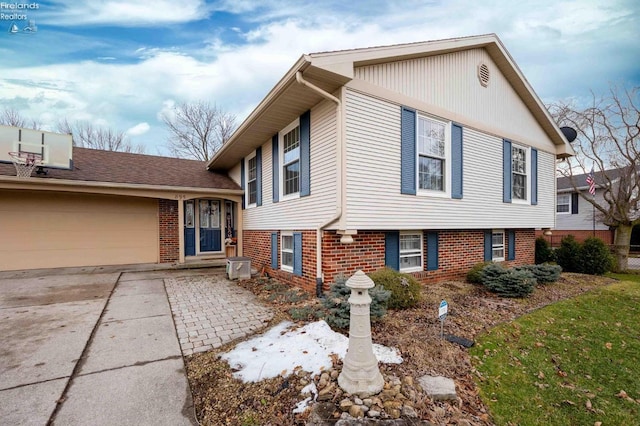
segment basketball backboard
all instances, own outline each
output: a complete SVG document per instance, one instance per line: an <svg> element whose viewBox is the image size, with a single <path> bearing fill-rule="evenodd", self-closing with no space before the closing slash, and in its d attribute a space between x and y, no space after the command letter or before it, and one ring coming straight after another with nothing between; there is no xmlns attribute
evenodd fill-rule
<svg viewBox="0 0 640 426"><path fill-rule="evenodd" d="M20 152L41 154L43 160L42 167L65 169L72 169L73 165L72 158L72 137L71 135L0 125L0 162L13 162L9 152Z"/></svg>

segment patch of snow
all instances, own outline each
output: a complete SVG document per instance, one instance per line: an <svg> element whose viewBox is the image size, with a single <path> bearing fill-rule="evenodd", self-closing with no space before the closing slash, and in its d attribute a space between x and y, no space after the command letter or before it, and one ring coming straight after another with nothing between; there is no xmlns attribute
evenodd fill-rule
<svg viewBox="0 0 640 426"><path fill-rule="evenodd" d="M280 323L263 334L241 343L229 352L222 354L221 358L229 363L232 369L236 370L232 375L245 382L254 382L279 376L288 376L298 366L314 375L332 367L331 353L335 354L344 360L348 347L348 338L342 334L334 332L325 321L318 321L299 328L291 328L294 324L290 322ZM401 363L402 359L397 349L374 344L373 350L379 362L386 363Z"/></svg>
<svg viewBox="0 0 640 426"><path fill-rule="evenodd" d="M314 382L310 383L301 390L301 396L310 393L312 395L297 403L292 413L302 413L316 400L318 393L317 389Z"/></svg>

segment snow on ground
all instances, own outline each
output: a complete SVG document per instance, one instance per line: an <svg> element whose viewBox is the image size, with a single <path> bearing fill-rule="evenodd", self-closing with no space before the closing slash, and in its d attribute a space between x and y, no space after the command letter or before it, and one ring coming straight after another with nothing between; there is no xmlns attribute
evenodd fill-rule
<svg viewBox="0 0 640 426"><path fill-rule="evenodd" d="M305 371L318 375L322 370L332 368L332 363L330 354L334 353L344 360L348 346L348 338L342 334L334 332L325 321L318 321L299 328L293 328L293 322L282 322L261 335L239 344L232 350L221 355L222 359L227 361L233 370L237 370L233 376L245 382L255 382L281 375L285 376L291 374L295 367L299 366ZM379 362L386 363L401 363L402 359L397 349L374 344L373 350Z"/></svg>

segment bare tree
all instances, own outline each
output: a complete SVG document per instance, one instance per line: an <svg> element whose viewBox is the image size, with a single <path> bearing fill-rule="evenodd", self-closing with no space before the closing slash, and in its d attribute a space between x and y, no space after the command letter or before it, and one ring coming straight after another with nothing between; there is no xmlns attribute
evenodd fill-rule
<svg viewBox="0 0 640 426"><path fill-rule="evenodd" d="M144 147L140 145L133 145L127 138L125 132L114 130L110 128L97 127L87 122L79 121L71 123L65 118L58 123L57 130L61 133L71 134L74 146L96 149L134 153L144 153Z"/></svg>
<svg viewBox="0 0 640 426"><path fill-rule="evenodd" d="M5 108L0 115L0 124L4 125L24 128L29 129L40 129L41 125L37 120L32 119L28 119L22 116L16 109L10 108Z"/></svg>
<svg viewBox="0 0 640 426"><path fill-rule="evenodd" d="M640 155L640 87L620 88L612 86L607 95L599 97L593 94L589 107L582 108L571 102L561 102L550 105L549 110L560 125L565 125L575 128L579 134L574 145L576 156L570 159L560 170L561 174L568 177L574 189L581 197L594 206L600 220L608 226L615 228L614 251L617 271L627 270L631 236L634 225L640 224L640 182L639 177ZM588 174L593 169L598 189L603 190L603 201L598 200L587 192L577 189L585 186L585 182L576 181L575 176Z"/></svg>
<svg viewBox="0 0 640 426"><path fill-rule="evenodd" d="M178 105L170 112L162 115L162 119L171 133L169 149L174 156L179 157L193 158L207 162L214 154L231 136L236 126L236 116L229 113L205 101L198 101L193 103L182 103Z"/></svg>

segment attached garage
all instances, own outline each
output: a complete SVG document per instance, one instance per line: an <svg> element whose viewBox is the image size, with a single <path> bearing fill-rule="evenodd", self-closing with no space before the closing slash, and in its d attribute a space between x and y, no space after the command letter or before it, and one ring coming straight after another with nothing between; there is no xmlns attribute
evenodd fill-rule
<svg viewBox="0 0 640 426"><path fill-rule="evenodd" d="M90 194L31 191L5 191L0 191L0 270L11 270L60 267L146 263L155 263L159 261L158 201L154 199Z"/></svg>
<svg viewBox="0 0 640 426"><path fill-rule="evenodd" d="M73 147L73 157L67 159L69 169L44 165L27 177L17 177L14 165L0 158L0 271L48 268L114 265L195 263L224 258L226 252L223 246L216 246L216 253L201 248L192 254L185 247L185 235L193 226L194 215L185 214L184 205L193 206L196 201L201 208L199 219L215 215L220 231L226 226L231 234L237 237L239 253L242 249L241 215L236 221L233 211L238 211L243 192L241 188L226 175L207 170L205 162L192 160ZM221 212L231 212L223 217Z"/></svg>

